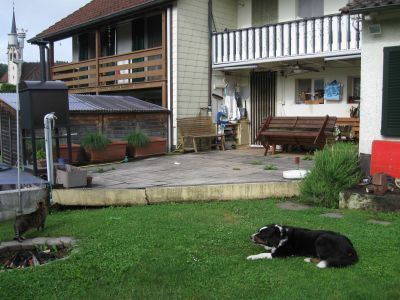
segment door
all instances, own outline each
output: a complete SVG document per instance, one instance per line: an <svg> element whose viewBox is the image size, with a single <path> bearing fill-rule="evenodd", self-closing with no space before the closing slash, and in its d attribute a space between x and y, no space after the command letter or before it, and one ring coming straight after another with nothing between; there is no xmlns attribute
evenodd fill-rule
<svg viewBox="0 0 400 300"><path fill-rule="evenodd" d="M251 108L251 144L255 144L255 138L259 129L261 124L266 117L271 116L275 116L276 106L276 72L252 72L250 76L250 86Z"/></svg>

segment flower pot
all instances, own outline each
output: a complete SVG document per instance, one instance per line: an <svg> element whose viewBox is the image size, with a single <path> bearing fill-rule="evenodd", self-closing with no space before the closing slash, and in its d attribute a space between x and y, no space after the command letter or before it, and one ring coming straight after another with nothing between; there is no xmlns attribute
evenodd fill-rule
<svg viewBox="0 0 400 300"><path fill-rule="evenodd" d="M116 161L123 160L126 154L127 141L112 141L105 149L97 150L93 150L87 151L90 157L90 161L95 163L100 162L111 162Z"/></svg>
<svg viewBox="0 0 400 300"><path fill-rule="evenodd" d="M69 163L78 163L79 161L78 156L79 158L80 149L80 145L78 144L71 144L71 149L72 161ZM60 144L60 158L63 158L64 160L68 160L68 145L66 144Z"/></svg>
<svg viewBox="0 0 400 300"><path fill-rule="evenodd" d="M128 149L130 156L136 158L145 157L164 154L166 153L166 138L156 137L150 137L150 141L149 142L146 146L142 147L135 147L130 145L129 144Z"/></svg>

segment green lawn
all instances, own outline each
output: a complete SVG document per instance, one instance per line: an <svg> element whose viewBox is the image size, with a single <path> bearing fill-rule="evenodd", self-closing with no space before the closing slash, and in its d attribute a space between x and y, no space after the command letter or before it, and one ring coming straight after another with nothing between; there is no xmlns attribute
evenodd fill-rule
<svg viewBox="0 0 400 300"><path fill-rule="evenodd" d="M400 299L400 216L395 214L376 214L364 212L344 211L345 217L341 219L332 219L320 216L322 212L332 211L319 208L298 212L281 210L275 207L275 200L258 201L191 204L173 204L139 207L65 211L50 214L43 236L74 236L81 240L68 259L34 268L0 273L0 299L7 299L156 299L381 299ZM338 231L350 237L358 252L361 262L347 269L318 269L312 264L303 263L303 258L295 257L286 259L246 261L248 255L260 253L262 249L250 242L249 237L261 224L276 223ZM11 239L13 235L11 222L0 224L0 239ZM371 218L391 221L392 225L386 226L366 223ZM40 235L32 231L26 237L32 237Z"/></svg>

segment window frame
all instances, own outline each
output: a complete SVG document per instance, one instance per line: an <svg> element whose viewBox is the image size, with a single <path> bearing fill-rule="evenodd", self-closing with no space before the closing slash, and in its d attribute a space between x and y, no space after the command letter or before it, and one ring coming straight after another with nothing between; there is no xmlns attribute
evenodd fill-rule
<svg viewBox="0 0 400 300"><path fill-rule="evenodd" d="M323 85L325 86L325 80L322 76L321 78L297 78L295 81L295 104L307 104L305 101L311 100L314 101L322 99L324 99L324 97L323 96L319 98L315 98L315 93L316 95L315 88L315 82L319 80L323 81ZM304 99L304 101L300 99L299 82L301 80L310 80L311 82L310 93L312 94L311 99Z"/></svg>

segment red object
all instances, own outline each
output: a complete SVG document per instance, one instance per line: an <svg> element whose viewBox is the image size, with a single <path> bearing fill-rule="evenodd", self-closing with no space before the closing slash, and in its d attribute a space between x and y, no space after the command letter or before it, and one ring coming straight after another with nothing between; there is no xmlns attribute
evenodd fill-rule
<svg viewBox="0 0 400 300"><path fill-rule="evenodd" d="M126 154L127 141L113 141L112 143L108 145L105 149L101 150L91 150L89 151L90 161L95 163L102 162L113 162L123 160Z"/></svg>
<svg viewBox="0 0 400 300"><path fill-rule="evenodd" d="M166 138L156 137L150 137L150 140L147 146L136 148L138 147L128 146L129 154L130 152L131 157L137 158L142 157L146 157L154 155L158 155L165 154L166 152Z"/></svg>
<svg viewBox="0 0 400 300"><path fill-rule="evenodd" d="M71 152L72 158L72 162L69 163L78 163L79 161L78 159L80 151L80 145L78 144L71 144L71 148L72 154ZM67 144L60 144L60 158L68 159L68 149Z"/></svg>
<svg viewBox="0 0 400 300"><path fill-rule="evenodd" d="M372 145L371 166L371 176L381 172L396 178L400 178L400 142L386 141L373 141Z"/></svg>

